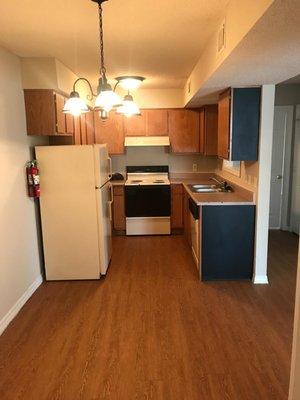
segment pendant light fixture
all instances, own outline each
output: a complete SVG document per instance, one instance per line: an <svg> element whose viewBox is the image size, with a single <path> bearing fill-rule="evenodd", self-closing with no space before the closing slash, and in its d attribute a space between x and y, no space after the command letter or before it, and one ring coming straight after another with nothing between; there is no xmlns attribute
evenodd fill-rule
<svg viewBox="0 0 300 400"><path fill-rule="evenodd" d="M140 110L136 103L134 101L132 95L131 95L128 90L128 94L124 96L123 102L121 106L118 107L116 112L120 114L122 114L127 117L130 117L134 115L141 115Z"/></svg>
<svg viewBox="0 0 300 400"><path fill-rule="evenodd" d="M69 98L66 102L64 107L63 112L71 114L75 116L88 111L88 108L84 101L80 98L79 94L76 90L76 84L82 80L88 84L91 94L88 98L90 101L94 97L96 97L94 110L99 111L102 119L107 119L109 111L114 107L120 106L121 102L119 96L113 91L111 86L107 81L105 64L104 63L104 52L103 29L102 4L105 0L93 0L92 1L98 3L99 25L100 58L100 76L98 84L97 94L93 93L92 87L89 81L85 78L79 78L74 82L72 91Z"/></svg>
<svg viewBox="0 0 300 400"><path fill-rule="evenodd" d="M104 62L104 51L103 28L102 3L103 3L109 0L90 0L98 4L99 24L100 59L100 76L98 84L97 93L95 94L89 81L85 78L79 78L74 82L72 91L64 106L63 112L78 116L89 111L87 104L81 99L79 94L76 90L76 85L79 81L83 81L88 84L91 94L86 97L90 101L95 97L94 111L99 111L101 119L107 119L110 111L117 108L117 112L123 114L128 117L132 115L141 115L138 106L134 103L132 95L128 92L131 90L137 89L146 78L139 76L120 76L115 78L117 82L113 90L106 77L106 70ZM116 88L119 84L124 89L128 91L122 102L115 90Z"/></svg>
<svg viewBox="0 0 300 400"><path fill-rule="evenodd" d="M114 78L117 80L117 84L121 84L120 85L123 89L128 91L137 89L138 88L139 88L142 83L145 79L144 77L138 76L121 76Z"/></svg>

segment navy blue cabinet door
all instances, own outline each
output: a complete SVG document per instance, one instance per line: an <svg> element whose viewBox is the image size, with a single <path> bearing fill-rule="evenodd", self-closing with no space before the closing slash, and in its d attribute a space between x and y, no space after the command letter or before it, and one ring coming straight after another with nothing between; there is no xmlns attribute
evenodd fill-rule
<svg viewBox="0 0 300 400"><path fill-rule="evenodd" d="M226 279L230 280L237 279L251 279L253 272L254 248L255 206L237 205L231 206L203 206L202 211L202 280L215 280Z"/></svg>
<svg viewBox="0 0 300 400"><path fill-rule="evenodd" d="M232 94L232 138L231 161L254 161L258 159L258 146L259 138L260 118L261 88L257 87L258 88L234 88Z"/></svg>

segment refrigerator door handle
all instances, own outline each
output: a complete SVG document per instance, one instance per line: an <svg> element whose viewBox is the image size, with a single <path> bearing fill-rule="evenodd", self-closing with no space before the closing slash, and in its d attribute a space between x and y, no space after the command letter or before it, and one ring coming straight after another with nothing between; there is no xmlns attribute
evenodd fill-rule
<svg viewBox="0 0 300 400"><path fill-rule="evenodd" d="M111 157L108 157L109 167L109 178L113 177L112 176L112 161Z"/></svg>
<svg viewBox="0 0 300 400"><path fill-rule="evenodd" d="M109 211L109 219L112 223L112 218L113 220L112 215L112 207L113 201L108 201Z"/></svg>
<svg viewBox="0 0 300 400"><path fill-rule="evenodd" d="M111 183L110 187L111 199L112 204L114 200L113 190L113 186Z"/></svg>

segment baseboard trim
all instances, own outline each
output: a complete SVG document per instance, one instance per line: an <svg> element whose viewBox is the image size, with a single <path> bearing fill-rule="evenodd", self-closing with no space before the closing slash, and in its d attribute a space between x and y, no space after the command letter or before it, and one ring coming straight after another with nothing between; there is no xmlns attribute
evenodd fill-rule
<svg viewBox="0 0 300 400"><path fill-rule="evenodd" d="M253 283L256 284L269 284L268 278L267 275L256 275L255 277L254 275Z"/></svg>
<svg viewBox="0 0 300 400"><path fill-rule="evenodd" d="M43 278L40 274L36 279L29 287L25 292L17 301L4 317L1 319L0 324L0 335L1 335L10 323L16 316L20 310L36 290L41 284L43 282Z"/></svg>

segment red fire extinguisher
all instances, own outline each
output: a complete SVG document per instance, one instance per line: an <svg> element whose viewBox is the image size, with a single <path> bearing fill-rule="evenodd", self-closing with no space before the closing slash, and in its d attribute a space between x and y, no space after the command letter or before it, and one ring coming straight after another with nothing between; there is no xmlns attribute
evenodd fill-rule
<svg viewBox="0 0 300 400"><path fill-rule="evenodd" d="M32 198L39 198L40 196L40 184L39 171L37 166L37 162L36 160L32 160L27 163L26 168L27 182L28 192L28 196Z"/></svg>

